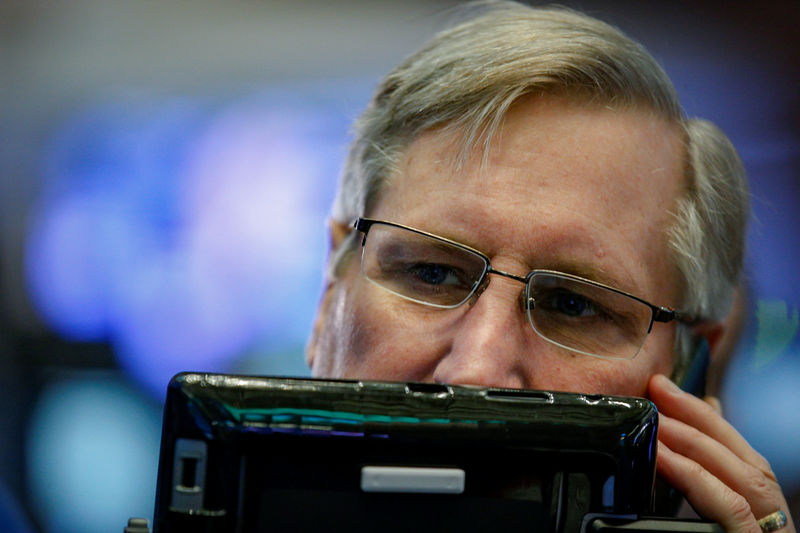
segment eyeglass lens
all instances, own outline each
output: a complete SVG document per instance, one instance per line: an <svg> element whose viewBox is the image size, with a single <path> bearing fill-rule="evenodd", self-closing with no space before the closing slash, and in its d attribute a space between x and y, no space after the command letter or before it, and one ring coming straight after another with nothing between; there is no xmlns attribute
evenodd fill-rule
<svg viewBox="0 0 800 533"><path fill-rule="evenodd" d="M437 239L405 229L383 224L375 224L370 228L362 259L362 271L368 279L396 294L415 301L441 307L455 307L466 301L477 287L488 266L484 258L470 251Z"/></svg>
<svg viewBox="0 0 800 533"><path fill-rule="evenodd" d="M610 289L558 273L535 271L529 276L526 288L527 313L534 330L543 338L559 346L588 355L628 359L635 356L647 336L652 314L650 307L633 298ZM469 300L483 281L489 266L487 259L468 249L440 239L388 224L376 223L370 227L362 254L362 271L366 278L385 289L407 299L427 305L446 308L456 307Z"/></svg>
<svg viewBox="0 0 800 533"><path fill-rule="evenodd" d="M528 315L533 328L544 338L566 348L590 355L629 359L636 355L648 332L652 311L648 306L626 295L570 277L547 273L534 273L527 286L528 304Z"/></svg>

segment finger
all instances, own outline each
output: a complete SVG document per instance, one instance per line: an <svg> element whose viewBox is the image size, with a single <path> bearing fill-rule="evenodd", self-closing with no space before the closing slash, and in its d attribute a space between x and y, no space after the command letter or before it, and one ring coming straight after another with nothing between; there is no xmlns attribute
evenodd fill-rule
<svg viewBox="0 0 800 533"><path fill-rule="evenodd" d="M705 518L717 522L729 533L762 533L760 528L745 497L733 490L694 461L670 450L662 441L658 444L657 467L658 473L671 485L683 493L696 512Z"/></svg>
<svg viewBox="0 0 800 533"><path fill-rule="evenodd" d="M650 380L648 391L651 399L656 405L660 412L670 417L681 421L697 429L725 446L746 463L762 471L764 475L776 482L775 476L765 458L753 449L735 428L722 418L710 404L696 397L681 390L668 377L658 374Z"/></svg>
<svg viewBox="0 0 800 533"><path fill-rule="evenodd" d="M696 429L670 417L660 414L658 437L670 450L691 460L719 479L735 492L744 496L756 517L766 516L777 509L785 508L780 487L774 479L768 477L759 469L743 461L727 447Z"/></svg>
<svg viewBox="0 0 800 533"><path fill-rule="evenodd" d="M788 521L786 528L782 531L790 532L795 531L792 517L788 511L788 506L774 474L767 460L753 449L735 429L719 415L713 404L702 400L681 390L663 375L656 375L649 381L648 394L651 400L657 405L659 412L690 426L705 434L723 445L730 451L747 464L759 470L774 488L774 497L780 504L757 517L760 518L779 509L786 513ZM764 500L758 500L759 509Z"/></svg>
<svg viewBox="0 0 800 533"><path fill-rule="evenodd" d="M722 407L719 399L713 396L707 396L702 399L711 406L718 415L722 416Z"/></svg>

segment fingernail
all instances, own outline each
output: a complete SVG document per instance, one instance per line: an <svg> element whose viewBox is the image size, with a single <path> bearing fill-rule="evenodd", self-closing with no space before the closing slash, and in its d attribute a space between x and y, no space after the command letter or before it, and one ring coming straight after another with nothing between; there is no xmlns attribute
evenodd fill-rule
<svg viewBox="0 0 800 533"><path fill-rule="evenodd" d="M710 405L718 414L722 415L722 408L720 400L716 397L712 396L705 396L704 401Z"/></svg>

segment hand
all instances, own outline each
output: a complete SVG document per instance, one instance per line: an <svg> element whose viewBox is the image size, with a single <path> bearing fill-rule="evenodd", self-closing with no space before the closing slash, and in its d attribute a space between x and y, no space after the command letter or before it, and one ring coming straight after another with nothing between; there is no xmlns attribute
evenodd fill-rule
<svg viewBox="0 0 800 533"><path fill-rule="evenodd" d="M706 519L716 521L728 532L763 533L756 521L780 509L787 515L787 524L779 533L791 533L795 530L785 497L769 465L721 415L715 399L702 400L681 390L664 375L654 375L648 385L648 394L659 410L659 416L657 473L671 485L683 493L696 512Z"/></svg>

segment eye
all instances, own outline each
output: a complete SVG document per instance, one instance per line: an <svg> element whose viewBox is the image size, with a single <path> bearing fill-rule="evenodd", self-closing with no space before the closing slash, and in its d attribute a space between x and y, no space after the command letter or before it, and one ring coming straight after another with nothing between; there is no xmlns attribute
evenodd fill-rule
<svg viewBox="0 0 800 533"><path fill-rule="evenodd" d="M555 307L560 311L571 316L582 316L589 312L594 314L592 305L587 299L573 293L563 292L561 294L555 295Z"/></svg>
<svg viewBox="0 0 800 533"><path fill-rule="evenodd" d="M408 271L415 276L422 282L433 285L444 285L442 284L454 285L461 284L460 277L452 267L440 264L428 263L421 263L409 267Z"/></svg>
<svg viewBox="0 0 800 533"><path fill-rule="evenodd" d="M549 291L541 297L537 298L537 304L550 311L558 312L570 317L593 317L598 315L598 310L593 301L581 295L571 291L561 289L557 290Z"/></svg>

